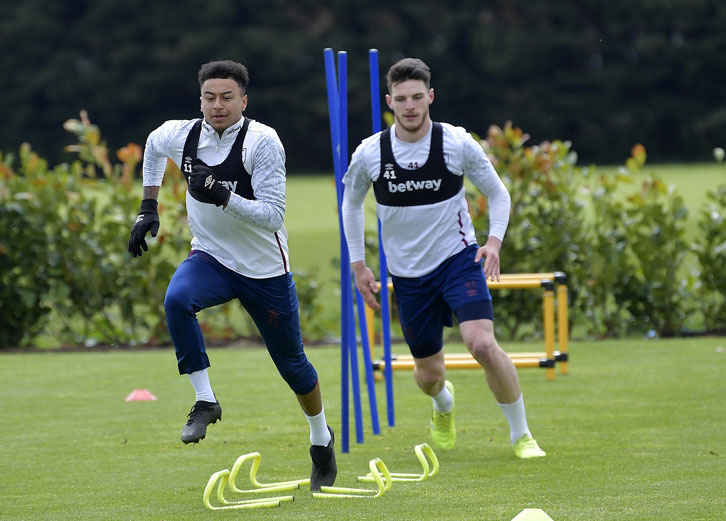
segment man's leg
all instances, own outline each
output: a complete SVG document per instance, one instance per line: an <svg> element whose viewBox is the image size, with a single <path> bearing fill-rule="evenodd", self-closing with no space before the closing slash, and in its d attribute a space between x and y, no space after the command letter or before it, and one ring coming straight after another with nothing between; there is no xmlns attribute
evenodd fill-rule
<svg viewBox="0 0 726 521"><path fill-rule="evenodd" d="M445 379L445 375L444 353L441 349L439 352L433 355L422 358L414 358L415 363L415 367L413 371L414 378L419 388L426 394L432 397L432 398L439 394L444 387Z"/></svg>
<svg viewBox="0 0 726 521"><path fill-rule="evenodd" d="M454 418L454 389L452 384L446 380L443 347L443 327L452 325L451 311L440 295L439 290L440 286L438 278L441 270L437 269L429 276L418 278L410 278L392 277L398 304L400 322L404 336L415 362L413 374L417 384L424 393L432 397L431 434L437 448L448 449L454 448L456 437Z"/></svg>
<svg viewBox="0 0 726 521"><path fill-rule="evenodd" d="M234 298L222 267L210 256L202 252L192 252L188 258L178 267L168 287L164 303L169 332L175 346L179 373L188 375L195 391L196 401L190 412L181 436L183 443L196 443L205 437L207 425L221 419L221 409L211 388L207 369L210 365L196 314L202 309L223 303Z"/></svg>
<svg viewBox="0 0 726 521"><path fill-rule="evenodd" d="M319 384L316 383L314 389L307 394L295 394L310 426L310 453L312 462L311 477L311 490L319 491L322 486L333 486L337 475L337 465L334 452L334 432L327 424Z"/></svg>
<svg viewBox="0 0 726 521"><path fill-rule="evenodd" d="M239 292L240 301L253 319L280 374L295 394L308 422L310 429L310 453L312 461L311 482L311 489L319 491L321 486L332 486L337 475L337 467L334 451L334 433L327 423L316 371L305 355L300 328L297 296L294 282L290 273L282 276L261 280L239 280L245 289Z"/></svg>
<svg viewBox="0 0 726 521"><path fill-rule="evenodd" d="M414 379L421 390L426 394L432 397L433 407L431 426L432 437L436 446L443 449L451 449L455 446L456 434L454 415L454 388L451 382L446 381L444 354L443 349L436 354L423 358L415 358Z"/></svg>
<svg viewBox="0 0 726 521"><path fill-rule="evenodd" d="M459 327L464 341L471 354L484 368L488 385L498 402L507 404L515 402L521 394L518 376L514 365L509 357L498 344L494 336L493 321L486 319L463 321Z"/></svg>
<svg viewBox="0 0 726 521"><path fill-rule="evenodd" d="M296 397L310 425L310 440L312 445L326 446L329 442L330 438L327 427L319 384L317 382L312 391L302 395L296 393Z"/></svg>
<svg viewBox="0 0 726 521"><path fill-rule="evenodd" d="M527 422L523 398L516 369L510 358L497 343L494 333L493 323L490 319L467 320L460 323L460 330L465 343L472 355L483 367L488 385L505 415L510 426L510 438L515 447L515 454L521 458L527 458L545 456L545 452L540 449L531 435Z"/></svg>

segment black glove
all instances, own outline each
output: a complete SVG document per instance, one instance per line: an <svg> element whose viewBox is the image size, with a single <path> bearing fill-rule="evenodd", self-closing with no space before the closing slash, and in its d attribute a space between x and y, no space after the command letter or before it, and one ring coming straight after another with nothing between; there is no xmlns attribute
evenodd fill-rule
<svg viewBox="0 0 726 521"><path fill-rule="evenodd" d="M227 203L230 197L230 190L223 185L215 176L213 172L202 160L195 158L192 162L192 170L188 179L190 195L201 202L213 204L217 206L221 206Z"/></svg>
<svg viewBox="0 0 726 521"><path fill-rule="evenodd" d="M152 237L156 237L160 224L158 212L158 202L153 199L143 199L140 206L139 214L131 231L131 236L129 242L128 250L134 257L141 256L143 251L148 251L148 247L145 238L147 232L151 232Z"/></svg>

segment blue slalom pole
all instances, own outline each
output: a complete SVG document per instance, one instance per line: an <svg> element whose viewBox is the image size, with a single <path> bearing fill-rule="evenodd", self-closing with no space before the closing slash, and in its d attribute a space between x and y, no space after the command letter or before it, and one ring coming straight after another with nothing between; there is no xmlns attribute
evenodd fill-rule
<svg viewBox="0 0 726 521"><path fill-rule="evenodd" d="M364 364L366 381L371 419L372 433L376 435L380 434L380 427L378 413L375 385L371 355L370 340L368 337L367 323L365 313L365 304L361 295L357 288L354 289L358 320ZM344 96L343 91L341 87L340 97L341 101L341 158L343 165L343 170L347 171L348 162L347 159L347 120L342 119L343 114L347 115L347 110L343 112L343 104L348 102L343 100ZM351 361L357 369L357 356L355 361ZM345 188L343 185L343 193Z"/></svg>
<svg viewBox="0 0 726 521"><path fill-rule="evenodd" d="M345 246L345 255L341 255L341 268L347 275L345 282L347 325L349 352L351 368L350 372L352 383L353 399L356 434L356 440L359 444L364 442L360 383L357 354L357 344L355 328L355 320L353 308L353 296L351 278L349 253L347 249L347 242L343 229L341 229L342 242ZM344 186L342 182L342 178L348 166L348 157L347 142L348 138L347 101L347 51L338 51L339 129L340 142L339 151L340 173L336 180L340 184L339 218L342 224L342 213L340 209L344 192Z"/></svg>
<svg viewBox="0 0 726 521"><path fill-rule="evenodd" d="M377 402L372 362L371 358L370 343L367 330L367 323L365 315L365 304L361 294L356 287L355 291L358 314L359 329L361 336L361 344L363 355L368 396L371 419L372 433L376 435L380 434L380 427L378 415Z"/></svg>
<svg viewBox="0 0 726 521"><path fill-rule="evenodd" d="M343 261L344 252L347 256L347 246L343 239L343 230L342 217L340 213L340 206L342 202L342 184L337 181L341 177L340 144L340 110L334 58L334 54L332 48L325 48L324 53L327 91L334 172L336 180L336 189L339 219L341 268L341 431L340 435L341 447L341 452L349 453L349 349L346 304L351 298L345 293L346 280L344 269L346 265Z"/></svg>
<svg viewBox="0 0 726 521"><path fill-rule="evenodd" d="M381 114L380 99L379 76L378 49L370 49L369 52L370 89L371 95L372 122L372 127L373 135L381 130Z"/></svg>
<svg viewBox="0 0 726 521"><path fill-rule="evenodd" d="M381 316L382 340L384 351L384 361L385 367L384 371L386 387L387 411L387 418L389 427L395 426L395 416L393 386L393 373L391 365L390 314L390 305L387 276L387 261L383 246L380 220L378 220L379 256L380 274L379 278L381 285L380 293L381 299ZM369 49L370 84L372 117L372 131L374 135L381 131L381 118L378 49Z"/></svg>

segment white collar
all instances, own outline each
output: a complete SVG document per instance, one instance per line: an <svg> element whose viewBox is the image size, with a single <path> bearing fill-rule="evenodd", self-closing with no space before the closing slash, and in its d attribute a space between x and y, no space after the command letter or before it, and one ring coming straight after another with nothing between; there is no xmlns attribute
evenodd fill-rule
<svg viewBox="0 0 726 521"><path fill-rule="evenodd" d="M232 125L223 131L221 138L222 139L237 132L241 129L244 120L244 116L242 116L238 122ZM202 118L202 128L206 134L217 134L217 132L212 126L208 124L204 118Z"/></svg>
<svg viewBox="0 0 726 521"><path fill-rule="evenodd" d="M427 132L427 133L418 140L414 142L405 141L397 137L395 129L396 125L395 122L391 127L391 133L393 137L394 142L401 146L413 146L426 140L430 141L432 133L433 127L433 120L431 120L431 123Z"/></svg>

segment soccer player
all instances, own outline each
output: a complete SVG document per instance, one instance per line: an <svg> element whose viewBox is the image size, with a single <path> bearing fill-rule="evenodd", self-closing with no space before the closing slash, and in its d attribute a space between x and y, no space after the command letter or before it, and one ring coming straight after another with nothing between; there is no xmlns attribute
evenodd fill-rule
<svg viewBox="0 0 726 521"><path fill-rule="evenodd" d="M129 250L135 258L148 249L144 236L149 232L155 237L159 227L157 199L168 157L178 165L189 185L185 201L192 237L190 254L178 267L169 284L164 302L168 328L175 347L179 373L188 375L197 397L181 434L184 444L204 440L208 424L221 420L221 407L211 386L208 371L210 364L196 312L237 298L253 319L281 376L296 395L310 427L310 453L312 461L311 488L318 491L322 485L332 485L337 474L333 432L326 422L317 373L304 352L300 328L296 288L291 274L286 231L284 226L286 174L284 149L274 129L243 116L247 103L248 71L244 65L228 60L205 63L198 72L203 119L167 121L149 135L146 143L143 167L143 200L129 240Z"/></svg>
<svg viewBox="0 0 726 521"><path fill-rule="evenodd" d="M452 313L456 315L464 342L475 359L483 366L487 382L509 423L511 440L516 456L524 459L545 456L529 430L517 373L511 360L498 344L494 335L492 302L485 278L500 279L499 253L508 223L510 208L510 196L480 145L463 128L431 121L429 109L434 100L429 67L419 59L405 58L392 65L387 74L387 103L394 115L394 126L364 140L356 149L344 178L345 190L342 213L356 285L366 303L375 309L379 308L375 296L378 286L373 274L365 264L363 202L369 187L373 185L384 248L398 304L403 333L415 361L414 378L420 389L433 399L431 430L435 445L443 449L454 448L456 437L454 414L454 385L446 379L443 346L443 328L452 326ZM465 196L464 175L489 199L490 230L486 244L478 247Z"/></svg>

